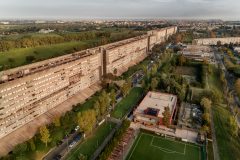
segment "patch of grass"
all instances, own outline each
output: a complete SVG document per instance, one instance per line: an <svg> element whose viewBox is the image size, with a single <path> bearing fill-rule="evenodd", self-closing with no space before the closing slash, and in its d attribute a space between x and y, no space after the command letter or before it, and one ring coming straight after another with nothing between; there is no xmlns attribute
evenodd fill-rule
<svg viewBox="0 0 240 160"><path fill-rule="evenodd" d="M201 147L196 145L178 141L176 141L172 139L168 139L152 134L141 132L140 133L134 143L126 159L127 160L201 160L202 158L201 151Z"/></svg>
<svg viewBox="0 0 240 160"><path fill-rule="evenodd" d="M196 76L197 72L197 69L194 67L182 66L178 66L177 68L176 66L175 73L176 74L185 75L192 76Z"/></svg>
<svg viewBox="0 0 240 160"><path fill-rule="evenodd" d="M213 73L209 74L208 79L208 81L210 89L215 89L221 91L222 91L223 87L221 82L220 79L220 74L219 70L215 67L212 67L212 72Z"/></svg>
<svg viewBox="0 0 240 160"><path fill-rule="evenodd" d="M91 157L96 150L102 143L108 135L116 125L115 123L110 122L106 122L99 126L95 132L82 143L81 143L72 150L68 155L66 159L67 160L76 160L79 154L83 154L83 155L88 157L89 158Z"/></svg>
<svg viewBox="0 0 240 160"><path fill-rule="evenodd" d="M143 89L139 87L136 87L132 89L129 94L118 103L115 108L112 114L113 117L118 118L123 118L125 115L129 110L129 109L134 107L138 102L142 96L143 92Z"/></svg>
<svg viewBox="0 0 240 160"><path fill-rule="evenodd" d="M76 47L82 47L87 44L84 42L65 42L67 43L63 43L46 46L42 46L33 48L25 48L13 49L9 51L4 52L0 52L0 70L17 67L23 65L30 63L26 61L26 57L28 56L32 56L36 59L35 60L31 62L35 62L55 57L67 54L68 53L67 51L71 50Z"/></svg>
<svg viewBox="0 0 240 160"><path fill-rule="evenodd" d="M229 118L231 114L227 109L222 106L216 105L217 106L213 106L213 114L214 124L217 142L218 146L219 154L220 159L225 160L236 160L240 158L240 151L239 153L240 145L240 139L238 138L232 137L229 132Z"/></svg>
<svg viewBox="0 0 240 160"><path fill-rule="evenodd" d="M205 90L201 88L191 87L192 93L192 97L191 101L196 102L200 102L200 101Z"/></svg>

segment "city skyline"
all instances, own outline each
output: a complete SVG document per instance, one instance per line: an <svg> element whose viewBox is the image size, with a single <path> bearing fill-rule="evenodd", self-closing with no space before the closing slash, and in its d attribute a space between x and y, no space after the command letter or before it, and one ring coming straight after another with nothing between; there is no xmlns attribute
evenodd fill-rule
<svg viewBox="0 0 240 160"><path fill-rule="evenodd" d="M240 11L238 10L240 3L236 0L232 0L226 1L222 0L216 1L218 0L151 0L147 1L139 0L133 0L129 1L125 0L101 0L103 1L92 0L85 2L82 0L71 0L67 1L63 0L45 0L39 1L23 0L9 0L0 2L0 19L154 19L158 18L175 19L212 19L235 20L240 20Z"/></svg>

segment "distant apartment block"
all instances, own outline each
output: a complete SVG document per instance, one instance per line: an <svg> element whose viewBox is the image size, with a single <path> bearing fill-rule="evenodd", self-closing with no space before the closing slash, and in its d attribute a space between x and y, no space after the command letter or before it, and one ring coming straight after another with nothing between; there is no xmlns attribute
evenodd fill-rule
<svg viewBox="0 0 240 160"><path fill-rule="evenodd" d="M140 123L146 125L154 126L163 125L162 118L163 120L163 112L165 111L165 107L169 107L171 115L170 120L169 118L170 125L172 122L172 118L174 114L176 108L177 100L177 96L175 95L165 93L155 92L148 92L148 93L144 98L140 104L136 109L133 114L134 116L134 122Z"/></svg>
<svg viewBox="0 0 240 160"><path fill-rule="evenodd" d="M0 138L5 136L20 127L60 104L71 97L94 84L99 83L104 75L110 73L120 75L133 65L144 59L150 52L154 44L163 42L171 35L177 32L177 27L170 27L153 31L152 31L145 35L94 48L43 61L0 72Z"/></svg>
<svg viewBox="0 0 240 160"><path fill-rule="evenodd" d="M221 42L222 46L224 44L229 44L231 43L236 44L240 44L240 37L228 37L224 38L208 38L198 39L194 39L192 43L195 45L217 45L218 42Z"/></svg>

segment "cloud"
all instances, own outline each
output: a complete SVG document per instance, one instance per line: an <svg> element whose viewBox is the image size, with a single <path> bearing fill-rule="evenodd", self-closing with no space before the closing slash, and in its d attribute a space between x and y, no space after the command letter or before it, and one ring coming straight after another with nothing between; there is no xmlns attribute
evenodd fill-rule
<svg viewBox="0 0 240 160"><path fill-rule="evenodd" d="M7 18L11 17L20 18L39 18L37 17L46 18L107 18L175 18L225 18L223 19L233 18L237 19L240 18L240 4L239 0L170 0L43 0L39 1L33 0L2 0L0 3L0 18Z"/></svg>

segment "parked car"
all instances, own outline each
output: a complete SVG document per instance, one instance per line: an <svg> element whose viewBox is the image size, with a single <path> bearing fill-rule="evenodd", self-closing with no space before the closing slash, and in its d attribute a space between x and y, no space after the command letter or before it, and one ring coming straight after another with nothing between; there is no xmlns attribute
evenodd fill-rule
<svg viewBox="0 0 240 160"><path fill-rule="evenodd" d="M79 130L79 128L81 127L77 126L75 127L75 131Z"/></svg>
<svg viewBox="0 0 240 160"><path fill-rule="evenodd" d="M56 160L60 160L62 156L60 155L56 155L56 157L55 155L53 159Z"/></svg>
<svg viewBox="0 0 240 160"><path fill-rule="evenodd" d="M81 135L79 134L77 135L72 139L77 142L81 139Z"/></svg>
<svg viewBox="0 0 240 160"><path fill-rule="evenodd" d="M70 143L69 148L71 148L78 142L74 141Z"/></svg>

